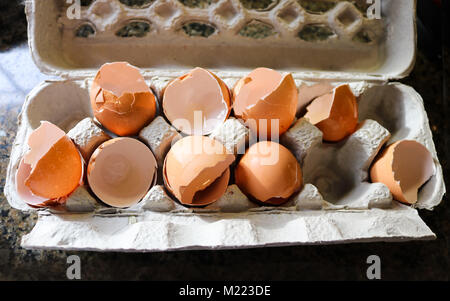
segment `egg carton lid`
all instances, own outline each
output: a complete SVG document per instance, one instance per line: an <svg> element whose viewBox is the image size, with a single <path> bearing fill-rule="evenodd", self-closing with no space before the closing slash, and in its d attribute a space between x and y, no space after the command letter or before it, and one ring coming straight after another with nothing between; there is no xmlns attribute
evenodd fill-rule
<svg viewBox="0 0 450 301"><path fill-rule="evenodd" d="M81 7L76 17L77 11L64 1L53 0L47 1L26 0L26 7L30 47L34 61L42 73L73 79L92 77L101 64L112 61L127 61L141 68L146 77L159 76L177 76L197 65L216 71L221 77L239 77L256 67L263 66L292 72L295 78L385 81L406 77L413 68L416 52L416 26L415 22L416 0L395 1L391 0L373 0L372 12L381 14L381 18L371 18L354 4L359 1L340 1L330 10L319 14L310 11L295 0L274 0L271 6L265 9L248 9L238 0L217 0L205 8L187 7L177 0L154 0L147 6L140 8L130 7L117 0L96 0L86 7ZM138 38L135 30L143 30L143 36ZM195 32L190 36L186 33L193 28Z"/></svg>

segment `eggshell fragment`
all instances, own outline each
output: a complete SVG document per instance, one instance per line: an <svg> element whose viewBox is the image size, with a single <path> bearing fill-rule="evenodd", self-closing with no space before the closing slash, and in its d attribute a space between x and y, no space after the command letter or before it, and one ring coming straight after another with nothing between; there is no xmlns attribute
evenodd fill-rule
<svg viewBox="0 0 450 301"><path fill-rule="evenodd" d="M92 190L97 197L105 203L114 207L123 208L131 206L137 203L143 198L150 188L156 181L157 162L151 151L144 143L132 138L116 138L105 142L97 148L91 157L88 167L88 182Z"/></svg>
<svg viewBox="0 0 450 301"><path fill-rule="evenodd" d="M45 206L54 204L60 202L64 202L66 197L71 193L82 183L84 167L82 158L76 147L70 138L66 136L64 132L55 125L45 121L29 136L28 143L30 149L24 156L19 165L16 175L16 189L18 193L26 203L36 206Z"/></svg>
<svg viewBox="0 0 450 301"><path fill-rule="evenodd" d="M335 88L332 92L316 98L307 108L307 112L305 116L312 124L317 126L323 133L323 140L331 142L337 142L345 138L356 131L358 120L358 112L356 99L349 86L347 85L342 85Z"/></svg>
<svg viewBox="0 0 450 301"><path fill-rule="evenodd" d="M223 195L227 188L230 176L229 165L234 162L235 156L226 149L219 141L203 136L188 136L176 142L167 154L164 165L163 172L166 187L182 204L196 206L203 206L213 203Z"/></svg>
<svg viewBox="0 0 450 301"><path fill-rule="evenodd" d="M288 130L295 118L298 99L298 92L292 74L282 74L274 70L266 68L257 68L248 75L238 81L233 90L233 107L236 117L244 120L251 129L261 137L275 137L281 135Z"/></svg>
<svg viewBox="0 0 450 301"><path fill-rule="evenodd" d="M304 115L306 107L316 98L323 95L330 93L333 89L332 85L328 83L321 83L310 85L310 86L304 83L299 87L298 95L297 116Z"/></svg>
<svg viewBox="0 0 450 301"><path fill-rule="evenodd" d="M165 115L174 127L186 134L191 135L208 135L228 118L231 110L230 95L228 88L222 80L209 71L201 68L195 68L188 73L170 82L163 92L163 102L162 104Z"/></svg>
<svg viewBox="0 0 450 301"><path fill-rule="evenodd" d="M286 202L291 195L300 190L302 186L303 182L301 167L292 153L285 147L275 142L269 141L265 141L254 144L250 147L237 165L235 172L235 179L236 183L243 192L252 199L266 204L279 205Z"/></svg>
<svg viewBox="0 0 450 301"><path fill-rule="evenodd" d="M136 135L139 131L155 117L156 111L156 99L137 68L125 62L116 62L112 63L104 64L99 70L92 84L90 93L91 103L95 117L106 128L117 135L122 136Z"/></svg>
<svg viewBox="0 0 450 301"><path fill-rule="evenodd" d="M370 174L372 182L379 182L385 184L389 189L396 200L408 204L415 204L417 201L419 188L429 180L434 173L434 168L433 159L429 151L421 144L412 140L401 140L387 147L377 159L371 167Z"/></svg>

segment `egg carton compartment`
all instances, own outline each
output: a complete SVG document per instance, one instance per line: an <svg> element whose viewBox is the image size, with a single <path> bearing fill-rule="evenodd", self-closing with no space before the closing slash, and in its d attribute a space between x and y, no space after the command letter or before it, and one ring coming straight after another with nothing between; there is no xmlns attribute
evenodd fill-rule
<svg viewBox="0 0 450 301"><path fill-rule="evenodd" d="M274 69L298 72L323 71L322 76L337 78L336 73L343 73L340 78L348 78L350 74L366 78L381 79L401 77L408 73L414 60L414 50L409 46L415 42L414 17L415 1L381 1L381 18L372 18L367 15L368 6L364 1L354 0L329 1L291 0L258 1L240 0L188 1L170 0L138 1L104 0L86 1L80 11L80 15L75 17L70 5L57 0L43 1L30 1L26 2L29 17L30 43L36 63L46 73L74 78L83 78L104 63L114 61L125 61L160 75L166 72L187 70L194 66L232 70L247 70L263 65ZM328 10L319 9L322 5L329 6Z"/></svg>
<svg viewBox="0 0 450 301"><path fill-rule="evenodd" d="M343 142L335 144L322 143L321 131L304 119L298 119L279 141L290 149L301 164L305 183L303 189L282 206L274 207L261 206L253 203L232 183L219 201L203 208L188 208L171 199L163 187L160 171L158 182L137 205L124 209L112 208L98 201L86 186L79 187L61 208L38 209L40 217L37 226L23 240L23 247L39 248L146 251L206 248L227 248L272 245L384 240L429 239L435 236L419 217L415 208L396 203L385 185L368 181L367 171L374 157L386 142L391 143L400 139L414 139L426 146L433 156L435 167L435 174L420 190L417 207L431 209L440 202L445 191L441 167L437 158L422 99L412 88L399 83L385 84L362 82L351 82L350 86L359 99L360 115L360 125L357 131ZM34 210L23 202L18 196L15 189L15 173L21 158L27 150L27 138L42 120L49 120L69 132L80 120L93 117L89 102L88 91L91 79L46 82L34 89L27 98L19 118L19 130L12 150L5 188L5 194L12 207L22 210ZM159 116L149 126L153 136L146 142L156 154L155 147L160 147L167 133L176 136L163 117ZM175 77L146 77L148 85L155 89L155 94L160 94L162 85ZM246 140L246 132L234 136L230 149ZM222 75L225 82L232 85L238 78ZM226 123L234 124L230 131L237 133L235 121L232 117ZM296 78L297 86L313 83ZM159 161L163 160L166 150L161 150ZM220 131L214 135L220 138ZM61 98L62 92L67 97ZM335 85L341 82L330 82Z"/></svg>

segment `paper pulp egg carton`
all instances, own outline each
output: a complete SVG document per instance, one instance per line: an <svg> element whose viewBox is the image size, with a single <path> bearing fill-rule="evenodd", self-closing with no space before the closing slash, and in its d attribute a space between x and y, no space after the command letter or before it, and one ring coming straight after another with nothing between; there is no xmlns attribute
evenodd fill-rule
<svg viewBox="0 0 450 301"><path fill-rule="evenodd" d="M314 5L321 1L281 0L251 8L248 1L216 0L201 8L189 7L176 0L150 1L141 7L129 7L126 0L96 0L81 9L79 19L71 19L66 1L50 0L46 1L26 1L26 8L29 24L29 43L35 63L46 74L60 76L60 80L46 81L34 89L26 98L19 120L18 133L12 149L5 188L5 194L12 207L22 210L33 210L20 199L15 190L15 173L21 158L27 150L27 138L42 120L50 121L68 132L72 129L71 137L81 145L101 131L92 120L79 121L93 116L89 102L89 87L98 67L105 62L126 61L139 67L157 96L169 81L197 65L212 70L230 86L254 68L264 66L292 73L298 86L325 81L333 84L348 83L358 97L361 125L351 137L338 144L323 144L320 130L304 119L298 119L279 141L292 151L302 165L305 187L282 207L263 207L252 204L232 182L222 198L208 207L194 209L181 206L165 193L161 178L138 205L123 210L104 206L84 186L72 194L63 208L39 210L39 219L33 230L22 239L22 246L26 248L66 249L109 251L160 251L164 250L241 248L288 245L432 239L436 236L419 217L417 209L432 209L441 202L445 189L441 167L439 163L421 96L410 87L390 80L406 76L413 67L416 46L415 15L415 1L381 0L381 19L371 19L361 6L364 1L340 1L325 12L317 12ZM426 146L434 158L435 174L420 190L418 203L413 207L395 202L386 186L368 181L368 168L383 145L401 139L414 139ZM147 143L161 163L167 150L167 142L178 135L160 115L141 134L140 139ZM232 118L212 134L217 139L231 137L223 143L234 151L246 143L248 132L237 120Z"/></svg>

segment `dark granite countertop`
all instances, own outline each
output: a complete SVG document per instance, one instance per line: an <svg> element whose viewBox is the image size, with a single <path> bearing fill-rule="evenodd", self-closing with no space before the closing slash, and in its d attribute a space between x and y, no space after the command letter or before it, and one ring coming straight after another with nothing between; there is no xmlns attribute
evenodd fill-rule
<svg viewBox="0 0 450 301"><path fill-rule="evenodd" d="M370 243L358 244L267 248L225 251L190 251L141 254L25 250L19 246L21 237L32 229L37 219L36 213L26 213L11 208L3 194L0 194L0 280L66 280L67 257L73 254L80 255L82 267L82 279L115 280L253 280L366 280L366 258L373 254L380 256L382 265L382 280L448 280L449 266L448 241L450 237L450 204L447 195L439 206L432 211L420 210L420 216L437 236L435 241L394 243ZM450 64L448 48L445 48L444 65L440 59L429 59L423 52L419 52L416 65L410 76L402 81L416 89L424 99L440 160L443 166L446 183L450 182L450 169L448 100L444 90L444 71L448 76ZM23 91L24 95L0 98L0 184L2 192L11 147L17 128L16 124L24 96L29 91ZM12 0L9 7L5 0L0 5L0 27L2 31L0 35L0 49L4 50L25 39L23 15ZM12 24L13 21L22 24L17 27L8 27L4 24ZM0 82L4 75L0 60ZM4 19L7 14L8 20Z"/></svg>

